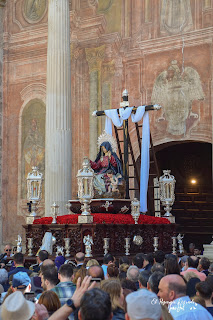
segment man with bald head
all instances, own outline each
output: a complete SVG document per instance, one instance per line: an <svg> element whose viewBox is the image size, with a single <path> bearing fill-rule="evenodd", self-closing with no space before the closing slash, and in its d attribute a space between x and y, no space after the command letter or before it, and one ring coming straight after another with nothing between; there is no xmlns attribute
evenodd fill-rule
<svg viewBox="0 0 213 320"><path fill-rule="evenodd" d="M184 276L186 273L191 272L195 273L195 275L199 277L201 281L205 281L206 277L205 273L199 272L197 269L199 262L199 258L195 256L189 256L186 263L186 267L187 269L180 274Z"/></svg>
<svg viewBox="0 0 213 320"><path fill-rule="evenodd" d="M85 254L81 252L78 252L77 254L76 252L75 259L77 265L76 268L79 269L83 266L85 259Z"/></svg>
<svg viewBox="0 0 213 320"><path fill-rule="evenodd" d="M181 276L175 274L171 274L164 277L160 280L159 287L158 297L160 298L160 302L168 304L169 311L173 317L174 320L198 320L203 319L208 320L213 319L211 315L205 308L198 304L190 300L190 299L186 294L186 284L184 280Z"/></svg>
<svg viewBox="0 0 213 320"><path fill-rule="evenodd" d="M92 282L93 280L93 278L96 282L95 288L96 287L100 287L100 283L103 279L104 281L104 272L101 266L94 265L94 266L89 267L89 269L87 271L87 275L92 277Z"/></svg>

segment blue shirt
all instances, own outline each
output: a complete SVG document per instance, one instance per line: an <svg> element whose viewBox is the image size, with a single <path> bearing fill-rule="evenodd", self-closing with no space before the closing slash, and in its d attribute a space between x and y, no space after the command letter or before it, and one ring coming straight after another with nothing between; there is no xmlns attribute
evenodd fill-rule
<svg viewBox="0 0 213 320"><path fill-rule="evenodd" d="M8 273L8 278L10 281L10 276L15 274L19 272L25 272L30 276L32 273L32 271L28 269L23 266L19 266L17 267Z"/></svg>
<svg viewBox="0 0 213 320"><path fill-rule="evenodd" d="M174 300L169 306L169 311L174 319L175 320L212 320L213 318L209 312L203 307L201 305L194 302L187 296L183 296Z"/></svg>
<svg viewBox="0 0 213 320"><path fill-rule="evenodd" d="M104 276L106 279L107 273L107 271L108 265L103 265L101 266L104 272Z"/></svg>

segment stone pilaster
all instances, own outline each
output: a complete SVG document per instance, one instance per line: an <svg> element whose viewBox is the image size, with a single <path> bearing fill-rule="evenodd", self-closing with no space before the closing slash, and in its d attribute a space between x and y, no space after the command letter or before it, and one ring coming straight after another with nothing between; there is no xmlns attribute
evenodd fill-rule
<svg viewBox="0 0 213 320"><path fill-rule="evenodd" d="M115 72L114 60L110 62L102 64L102 95L101 93L102 99L102 110L109 109L112 107L112 87L114 82L113 79ZM105 126L105 117L101 117L102 121L102 127L104 130Z"/></svg>
<svg viewBox="0 0 213 320"><path fill-rule="evenodd" d="M3 101L3 32L4 12L4 7L6 3L6 0L1 0L0 3L0 245L2 245L2 198L2 119Z"/></svg>
<svg viewBox="0 0 213 320"><path fill-rule="evenodd" d="M92 116L93 111L98 110L100 103L100 92L101 88L100 87L101 65L102 61L104 57L105 50L105 46L100 46L102 47L92 48L87 48L86 51L86 58L88 62L90 75L90 113L89 117L90 135L90 141L89 156L92 160L96 157L97 153L97 148L98 128L98 122L96 118Z"/></svg>
<svg viewBox="0 0 213 320"><path fill-rule="evenodd" d="M71 73L70 50L70 31L69 8L69 0L49 0L48 19L48 40L47 63L47 89L46 112L46 138L45 171L45 215L49 217L51 210L51 206L54 201L60 206L59 210L60 214L64 214L68 211L64 206L71 197L71 149L72 145L71 136Z"/></svg>

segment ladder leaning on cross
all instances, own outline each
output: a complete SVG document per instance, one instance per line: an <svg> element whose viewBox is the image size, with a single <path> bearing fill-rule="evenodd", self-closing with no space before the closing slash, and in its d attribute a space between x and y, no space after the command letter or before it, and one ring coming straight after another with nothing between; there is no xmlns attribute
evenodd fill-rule
<svg viewBox="0 0 213 320"><path fill-rule="evenodd" d="M130 151L135 172L135 177L130 178L136 178L138 185L138 191L140 188L140 179L139 174L137 169L132 146L128 130L128 118L125 120L123 120L123 144L124 142L123 151L123 156L121 151L120 142L118 132L119 129L114 125L116 140L117 140L118 148L120 159L123 165L123 170L124 178L126 182L126 191L125 198L128 199L130 198L129 193L130 188L129 187L129 153L128 148ZM118 114L122 107L125 111L125 109L130 108L128 98L128 91L125 89L122 94L122 100L123 100L120 104L120 108L116 109ZM145 105L145 111L159 110L162 107L156 104L154 105ZM141 140L139 132L139 126L137 122L135 122L137 136L140 152L141 156ZM107 114L107 110L103 111L94 111L92 115L97 117L98 116L102 116ZM131 112L132 114L136 113L136 112L139 107L131 107L132 111ZM153 157L156 166L157 164L155 154L153 151ZM150 140L151 150L153 147L152 140L150 135ZM159 176L159 172L157 167L157 176Z"/></svg>

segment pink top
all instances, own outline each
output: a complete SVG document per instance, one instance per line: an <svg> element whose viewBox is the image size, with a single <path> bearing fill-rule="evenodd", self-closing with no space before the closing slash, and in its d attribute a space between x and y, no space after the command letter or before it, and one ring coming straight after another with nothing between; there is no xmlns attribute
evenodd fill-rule
<svg viewBox="0 0 213 320"><path fill-rule="evenodd" d="M190 267L185 271L181 272L182 277L183 276L187 273L189 272L193 272L199 277L201 281L205 281L206 277L205 273L200 272L196 269L194 268L190 268Z"/></svg>

